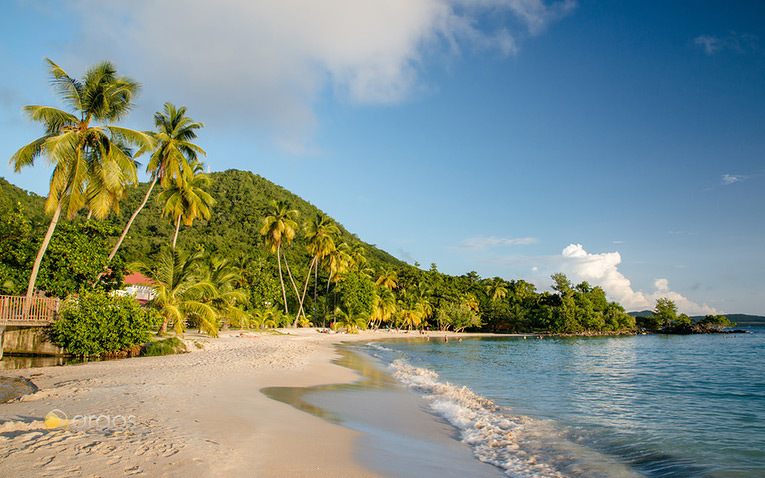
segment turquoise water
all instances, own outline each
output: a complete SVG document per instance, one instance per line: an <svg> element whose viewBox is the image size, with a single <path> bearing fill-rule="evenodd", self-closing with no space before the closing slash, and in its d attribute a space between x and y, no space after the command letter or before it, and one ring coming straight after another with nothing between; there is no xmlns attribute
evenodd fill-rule
<svg viewBox="0 0 765 478"><path fill-rule="evenodd" d="M675 336L652 335L625 337L524 339L520 337L469 339L459 342L413 340L367 344L361 349L384 363L398 380L426 398L430 410L459 429L459 439L470 444L476 457L505 471L510 476L609 476L765 477L765 328L751 334Z"/></svg>

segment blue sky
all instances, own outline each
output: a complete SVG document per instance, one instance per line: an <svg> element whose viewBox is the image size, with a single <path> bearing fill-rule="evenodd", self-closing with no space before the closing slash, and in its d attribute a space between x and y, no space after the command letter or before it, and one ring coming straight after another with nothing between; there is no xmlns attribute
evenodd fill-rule
<svg viewBox="0 0 765 478"><path fill-rule="evenodd" d="M191 117L207 124L199 136L211 170L239 169L254 171L311 201L363 239L425 269L435 262L440 271L459 275L475 269L482 277L524 278L547 290L552 272L563 271L573 280L598 284L630 310L652 308L657 297L670 297L687 313L765 313L765 240L765 5L761 2L616 2L509 0L243 1L83 2L4 2L0 32L0 152L6 158L43 132L20 115L23 104L58 104L49 89L42 59L48 56L77 78L93 63L107 58L144 85L137 107L125 125L150 130L152 114L166 101L188 106ZM2 161L0 174L15 184L45 195L50 172L43 164L17 175Z"/></svg>

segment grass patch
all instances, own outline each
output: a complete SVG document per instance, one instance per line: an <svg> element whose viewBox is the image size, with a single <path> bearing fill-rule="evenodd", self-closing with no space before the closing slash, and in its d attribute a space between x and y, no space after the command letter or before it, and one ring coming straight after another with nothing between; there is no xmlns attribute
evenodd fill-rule
<svg viewBox="0 0 765 478"><path fill-rule="evenodd" d="M188 351L186 344L177 337L173 337L147 344L141 355L148 356L161 356L182 353L187 353Z"/></svg>

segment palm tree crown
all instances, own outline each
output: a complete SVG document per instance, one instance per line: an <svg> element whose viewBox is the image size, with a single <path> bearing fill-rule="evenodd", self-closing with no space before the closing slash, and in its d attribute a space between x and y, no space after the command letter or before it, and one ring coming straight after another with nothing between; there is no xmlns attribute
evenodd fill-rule
<svg viewBox="0 0 765 478"><path fill-rule="evenodd" d="M53 61L46 59L53 88L73 113L52 107L35 105L25 106L23 110L31 120L42 123L46 129L44 135L19 149L9 160L17 173L26 166L32 166L38 157L43 156L54 166L45 208L52 218L33 267L27 294L31 297L41 261L62 211L70 219L85 205L98 218L103 218L113 209L117 209L126 185L137 181L135 164L127 145L132 144L139 147L139 154L152 148L153 140L148 134L109 124L124 118L133 106L131 102L140 89L138 83L127 77L118 77L115 67L107 61L90 67L81 81L71 77Z"/></svg>

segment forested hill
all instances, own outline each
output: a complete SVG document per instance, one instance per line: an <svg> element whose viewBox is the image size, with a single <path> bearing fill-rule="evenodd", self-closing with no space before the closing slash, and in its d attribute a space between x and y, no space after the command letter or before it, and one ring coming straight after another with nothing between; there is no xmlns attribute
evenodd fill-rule
<svg viewBox="0 0 765 478"><path fill-rule="evenodd" d="M745 327L758 326L765 326L765 316L742 314L724 314L731 322L737 324L737 326ZM654 312L650 310L641 311L627 312L634 317L650 317ZM691 319L696 320L703 319L705 316L692 316Z"/></svg>
<svg viewBox="0 0 765 478"><path fill-rule="evenodd" d="M268 256L260 232L267 207L272 200L286 200L299 214L297 222L301 225L314 217L320 210L309 202L264 178L248 171L229 170L210 173L211 183L207 190L215 200L209 220L195 220L193 226L182 226L177 243L182 246L194 247L203 243L208 250L218 250L228 257L257 259ZM152 257L160 248L172 241L174 228L167 219L161 219L161 207L158 198L161 188L157 184L148 203L137 217L120 251L126 262ZM17 203L21 203L25 215L32 220L33 225L42 235L50 220L42 214L45 199L33 193L28 193L0 178L0 210L5 211ZM405 264L384 251L363 242L337 222L341 232L341 240L351 245L359 243L364 247L370 266L374 267L385 264L401 267ZM145 196L149 183L143 183L128 190L126 198L121 201L119 215L112 215L108 218L121 230L132 213ZM302 234L298 233L292 247L286 251L288 257L302 264L305 249Z"/></svg>

